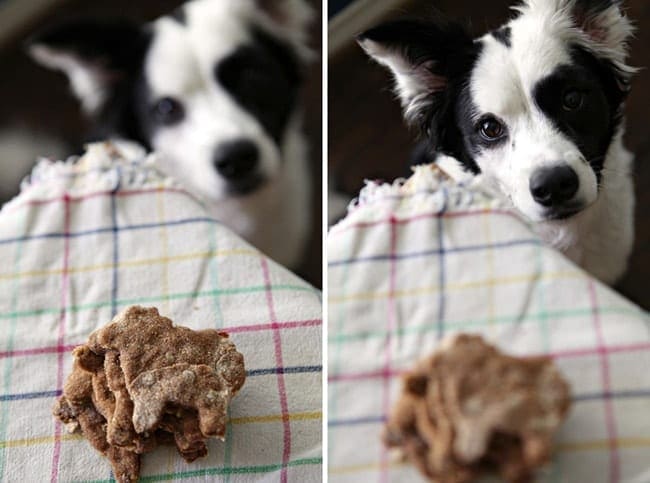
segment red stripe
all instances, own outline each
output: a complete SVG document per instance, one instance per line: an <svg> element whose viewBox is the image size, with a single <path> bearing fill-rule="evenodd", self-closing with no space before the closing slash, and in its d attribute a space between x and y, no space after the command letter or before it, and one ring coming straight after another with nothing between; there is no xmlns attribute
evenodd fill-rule
<svg viewBox="0 0 650 483"><path fill-rule="evenodd" d="M64 345L65 333L66 310L68 294L69 275L70 241L69 236L64 236L64 251L62 275L61 304L59 323L57 346L58 357L57 358L57 390L62 390L63 384L63 358L66 348ZM61 445L61 423L57 420L55 424L54 444L51 475L51 482L58 482L58 475ZM70 232L70 200L67 194L63 197L64 211L64 234L68 235Z"/></svg>
<svg viewBox="0 0 650 483"><path fill-rule="evenodd" d="M231 333L254 332L267 330L288 329L321 326L323 321L320 319L311 320L279 323L233 327L233 328L226 327L222 329L224 332Z"/></svg>
<svg viewBox="0 0 650 483"><path fill-rule="evenodd" d="M592 306L593 323L596 335L599 352L601 356L601 368L604 396L603 400L605 413L605 421L609 443L610 469L610 482L615 483L619 481L620 473L620 463L617 442L617 432L613 407L611 396L611 385L608 355L602 331L600 316L597 304L597 300L595 286L591 279L588 284L590 299Z"/></svg>
<svg viewBox="0 0 650 483"><path fill-rule="evenodd" d="M184 194L189 196L193 196L184 189L167 187L158 187L156 188L151 188L132 190L122 190L118 192L106 191L99 191L83 195L75 196L71 196L67 194L58 197L29 200L19 204L10 206L7 212L12 212L26 205L31 206L40 206L63 201L69 203L75 203L82 202L89 199L101 197L111 197L109 196L124 197L162 192Z"/></svg>
<svg viewBox="0 0 650 483"><path fill-rule="evenodd" d="M530 354L525 355L530 357L543 356L548 356L555 359L561 359L599 355L606 355L615 353L626 352L646 351L650 350L650 344L646 343L633 344L607 347L603 346L593 349L587 349L569 350L561 352ZM354 373L344 373L333 375L328 378L329 382L346 381L354 381L386 377L386 372L383 370L364 372ZM398 377L405 373L406 369L402 370L391 370L388 377Z"/></svg>
<svg viewBox="0 0 650 483"><path fill-rule="evenodd" d="M334 229L329 232L328 236L337 235L356 228L368 228L381 225L389 224L395 224L399 225L426 219L445 218L459 218L481 216L487 214L496 214L506 216L521 221L521 218L515 213L511 211L500 209L482 209L484 210L470 211L438 212L434 213L426 213L398 219L392 217L380 220L369 222L360 222L344 226L339 229Z"/></svg>
<svg viewBox="0 0 650 483"><path fill-rule="evenodd" d="M0 359L5 358L46 354L61 352L67 353L68 352L75 348L78 344L73 345L49 347L29 349L6 351L0 352Z"/></svg>
<svg viewBox="0 0 650 483"><path fill-rule="evenodd" d="M390 409L391 358L391 343L392 339L391 335L397 326L397 316L395 292L396 292L396 275L397 261L395 256L397 252L397 226L398 220L392 216L390 219L390 259L389 290L388 301L387 332L384 350L385 356L384 370L382 371L383 385L383 414L387 415ZM388 482L389 459L388 450L385 445L381 445L380 466L380 482Z"/></svg>
<svg viewBox="0 0 650 483"><path fill-rule="evenodd" d="M283 449L281 479L281 483L287 483L288 473L288 464L290 460L291 450L291 430L286 389L283 373L278 372L277 377L277 382L283 425ZM273 337L275 350L276 366L280 368L284 366L283 362L280 325L275 321L277 320L274 305L270 275L267 260L262 256L261 263L266 291L266 299L272 326L274 330Z"/></svg>
<svg viewBox="0 0 650 483"><path fill-rule="evenodd" d="M224 328L223 331L231 334L238 333L253 332L269 330L280 330L322 326L322 319L314 319L312 320L286 322L280 322L273 324L264 324L245 326L241 326L229 328ZM7 358L48 354L61 352L66 353L72 350L83 342L77 344L66 345L8 351L4 351L0 352L0 359Z"/></svg>

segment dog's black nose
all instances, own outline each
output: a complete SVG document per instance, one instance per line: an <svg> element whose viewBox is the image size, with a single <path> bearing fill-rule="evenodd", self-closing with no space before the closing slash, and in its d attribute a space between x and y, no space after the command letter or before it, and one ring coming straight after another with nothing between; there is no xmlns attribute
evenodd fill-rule
<svg viewBox="0 0 650 483"><path fill-rule="evenodd" d="M259 160L259 150L253 142L245 140L238 140L223 145L218 148L214 158L214 165L217 171L226 179L234 181L239 180L253 173L257 167Z"/></svg>
<svg viewBox="0 0 650 483"><path fill-rule="evenodd" d="M550 168L543 168L535 171L531 177L529 184L531 193L535 201L543 206L548 207L560 205L567 202L573 198L577 192L579 187L579 180L575 171L566 165Z"/></svg>

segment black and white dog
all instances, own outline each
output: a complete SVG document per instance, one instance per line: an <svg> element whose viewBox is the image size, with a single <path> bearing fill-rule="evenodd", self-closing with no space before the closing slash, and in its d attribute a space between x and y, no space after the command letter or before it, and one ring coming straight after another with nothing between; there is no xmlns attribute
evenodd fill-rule
<svg viewBox="0 0 650 483"><path fill-rule="evenodd" d="M626 64L627 41L634 30L616 0L525 0L515 8L516 16L503 27L474 40L459 25L448 22L397 21L369 30L358 39L367 53L392 71L407 120L421 127L443 168L455 177L479 176L533 223L540 236L604 282L613 283L623 275L633 243L634 192L631 177L632 157L623 146L623 106L634 69Z"/></svg>
<svg viewBox="0 0 650 483"><path fill-rule="evenodd" d="M310 180L307 163L306 142L302 133L298 98L305 65L312 55L307 46L307 30L314 14L305 0L192 0L173 13L142 27L122 22L100 22L76 21L53 29L37 37L30 48L31 55L41 64L67 73L74 92L94 125L93 139L120 138L136 141L156 153L162 168L208 204L215 217L283 265L294 268L300 261L310 229Z"/></svg>

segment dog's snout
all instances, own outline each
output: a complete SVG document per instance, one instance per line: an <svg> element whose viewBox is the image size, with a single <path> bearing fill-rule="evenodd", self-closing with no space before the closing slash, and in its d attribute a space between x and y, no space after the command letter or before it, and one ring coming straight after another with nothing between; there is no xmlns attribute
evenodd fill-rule
<svg viewBox="0 0 650 483"><path fill-rule="evenodd" d="M558 206L571 200L575 195L579 188L579 179L575 171L570 167L565 165L548 168L542 168L534 172L530 179L529 185L531 193L535 201L545 207Z"/></svg>
<svg viewBox="0 0 650 483"><path fill-rule="evenodd" d="M217 171L225 178L229 180L238 180L252 174L256 169L259 162L259 150L253 142L246 140L237 140L224 145L220 146L215 155L214 160L214 165Z"/></svg>

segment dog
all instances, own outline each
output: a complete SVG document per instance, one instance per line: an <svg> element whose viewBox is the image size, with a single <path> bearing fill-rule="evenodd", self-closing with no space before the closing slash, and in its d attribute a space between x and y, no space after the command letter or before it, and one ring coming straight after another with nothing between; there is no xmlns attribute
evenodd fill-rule
<svg viewBox="0 0 650 483"><path fill-rule="evenodd" d="M30 42L28 49L33 58L43 66L61 71L68 76L73 91L92 125L89 140L124 139L135 141L155 153L162 170L181 182L188 191L205 201L212 215L282 265L295 269L301 260L310 231L310 179L307 161L307 145L302 131L299 95L306 67L313 55L307 44L307 30L313 18L313 10L304 0L194 0L184 4L172 13L143 26L116 20L94 21L78 19L37 34Z"/></svg>
<svg viewBox="0 0 650 483"><path fill-rule="evenodd" d="M486 186L500 195L530 222L541 238L605 283L614 284L624 274L634 238L634 194L632 180L632 155L623 147L624 104L635 69L627 64L627 43L634 30L617 0L524 0L514 8L515 14L508 23L474 40L459 24L446 20L399 20L372 28L357 39L369 55L392 72L407 121L420 128L432 153L438 156L441 167L457 179L479 176Z"/></svg>

